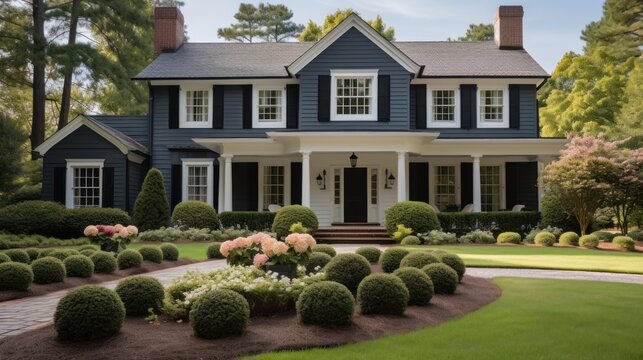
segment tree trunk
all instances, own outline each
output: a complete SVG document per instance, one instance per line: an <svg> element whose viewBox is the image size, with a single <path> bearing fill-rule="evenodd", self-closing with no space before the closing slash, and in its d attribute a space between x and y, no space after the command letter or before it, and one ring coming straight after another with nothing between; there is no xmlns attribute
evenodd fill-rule
<svg viewBox="0 0 643 360"><path fill-rule="evenodd" d="M62 129L68 122L71 98L72 80L76 59L74 57L65 69L63 88L62 91L61 106L58 124L58 130ZM71 8L68 45L72 47L76 44L77 27L79 14L80 0L73 0Z"/></svg>
<svg viewBox="0 0 643 360"><path fill-rule="evenodd" d="M37 155L32 151L38 146L44 142L45 132L45 115L46 95L45 90L46 40L44 32L45 12L45 5L44 0L33 0L32 5L33 29L33 44L32 63L33 67L32 106L32 126L30 138L32 153L32 159L36 159Z"/></svg>

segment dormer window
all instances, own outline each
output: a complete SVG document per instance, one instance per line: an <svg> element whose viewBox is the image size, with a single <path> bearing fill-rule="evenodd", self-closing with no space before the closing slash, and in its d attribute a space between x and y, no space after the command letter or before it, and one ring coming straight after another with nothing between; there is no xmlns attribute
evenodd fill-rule
<svg viewBox="0 0 643 360"><path fill-rule="evenodd" d="M331 70L331 121L377 121L377 70Z"/></svg>
<svg viewBox="0 0 643 360"><path fill-rule="evenodd" d="M212 93L210 89L206 88L201 88L181 87L180 96L180 128L207 128L212 126L212 119L210 110L212 102Z"/></svg>
<svg viewBox="0 0 643 360"><path fill-rule="evenodd" d="M286 128L286 92L284 86L254 86L253 93L253 103L255 104L253 110L253 128Z"/></svg>

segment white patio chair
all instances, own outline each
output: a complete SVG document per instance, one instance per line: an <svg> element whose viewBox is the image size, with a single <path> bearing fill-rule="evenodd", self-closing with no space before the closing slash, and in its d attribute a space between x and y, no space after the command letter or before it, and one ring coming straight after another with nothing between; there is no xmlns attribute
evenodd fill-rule
<svg viewBox="0 0 643 360"><path fill-rule="evenodd" d="M525 208L525 205L520 204L516 204L516 206L515 204L511 210L513 212L518 212L522 211L523 208Z"/></svg>
<svg viewBox="0 0 643 360"><path fill-rule="evenodd" d="M471 204L467 204L461 211L461 212L466 213L474 212L473 211L473 204L469 203Z"/></svg>
<svg viewBox="0 0 643 360"><path fill-rule="evenodd" d="M268 207L269 212L270 212L274 213L279 211L279 210L283 207L277 204L270 204Z"/></svg>

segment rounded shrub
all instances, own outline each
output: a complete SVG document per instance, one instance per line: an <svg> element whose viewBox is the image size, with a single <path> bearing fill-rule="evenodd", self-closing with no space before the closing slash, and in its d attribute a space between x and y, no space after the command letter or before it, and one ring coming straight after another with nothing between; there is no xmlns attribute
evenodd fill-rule
<svg viewBox="0 0 643 360"><path fill-rule="evenodd" d="M331 327L347 325L350 324L354 309L354 299L349 289L339 283L331 281L320 281L312 284L304 288L296 303L297 314L302 323ZM328 256L327 254L320 254Z"/></svg>
<svg viewBox="0 0 643 360"><path fill-rule="evenodd" d="M344 285L352 292L356 291L359 284L362 280L371 273L371 266L367 259L360 255L356 254L339 254L333 258L324 268L327 280L334 281Z"/></svg>
<svg viewBox="0 0 643 360"><path fill-rule="evenodd" d="M69 209L64 213L63 222L59 236L61 238L75 238L83 235L84 230L88 225L105 224L116 224L129 225L131 220L127 212L116 208L95 208L85 207L83 208Z"/></svg>
<svg viewBox="0 0 643 360"><path fill-rule="evenodd" d="M375 247L371 246L366 246L368 247L361 247L356 250L355 253L364 257L371 263L378 263L379 259L381 255L381 250Z"/></svg>
<svg viewBox="0 0 643 360"><path fill-rule="evenodd" d="M31 263L31 267L33 274L33 282L37 284L46 284L62 282L66 276L66 268L62 261L56 258L50 257L44 257L35 260Z"/></svg>
<svg viewBox="0 0 643 360"><path fill-rule="evenodd" d="M323 244L317 244L312 247L312 252L320 252L328 254L331 258L336 256L337 255L336 251L331 245Z"/></svg>
<svg viewBox="0 0 643 360"><path fill-rule="evenodd" d="M202 338L211 339L235 335L240 335L244 332L248 322L250 313L248 302L243 296L231 290L223 289L211 290L195 301L189 314L189 321L194 331L195 335Z"/></svg>
<svg viewBox="0 0 643 360"><path fill-rule="evenodd" d="M308 229L310 234L313 234L318 229L319 223L316 215L310 208L299 205L288 205L279 210L276 214L272 226L272 232L276 233L277 238L280 239L286 237L289 233L290 227L294 224L300 222L302 226Z"/></svg>
<svg viewBox="0 0 643 360"><path fill-rule="evenodd" d="M0 228L9 233L18 234L38 234L50 237L55 237L59 235L64 214L68 210L61 204L51 201L32 200L22 202L4 207L0 209Z"/></svg>
<svg viewBox="0 0 643 360"><path fill-rule="evenodd" d="M401 279L404 283L409 293L409 298L408 305L424 305L428 303L434 294L433 284L430 278L426 273L419 269L411 267L404 268L400 268L394 271L393 274Z"/></svg>
<svg viewBox="0 0 643 360"><path fill-rule="evenodd" d="M54 250L47 255L45 256L49 256L54 257L62 261L64 261L67 257L71 255L67 250Z"/></svg>
<svg viewBox="0 0 643 360"><path fill-rule="evenodd" d="M497 238L497 243L504 244L504 243L519 244L521 243L521 236L519 233L513 232L504 232L500 234L499 234Z"/></svg>
<svg viewBox="0 0 643 360"><path fill-rule="evenodd" d="M165 243L159 246L159 247L162 252L163 257L162 255L163 260L173 261L177 261L179 257L179 251L178 247L173 244Z"/></svg>
<svg viewBox="0 0 643 360"><path fill-rule="evenodd" d="M50 256L51 253L58 250L51 248L46 248L48 249L44 249L40 250L39 254L39 258L45 257L46 256Z"/></svg>
<svg viewBox="0 0 643 360"><path fill-rule="evenodd" d="M109 274L115 272L118 268L118 263L116 258L113 254L109 252L100 251L96 251L89 257L94 264L94 269L95 273L102 273Z"/></svg>
<svg viewBox="0 0 643 360"><path fill-rule="evenodd" d="M208 246L207 251L207 258L210 259L224 259L225 257L221 254L220 249L221 243L217 242Z"/></svg>
<svg viewBox="0 0 643 360"><path fill-rule="evenodd" d="M158 310L162 304L165 294L163 285L155 278L148 276L131 276L119 282L115 290L125 307L127 316L136 316L147 315L150 308L154 311Z"/></svg>
<svg viewBox="0 0 643 360"><path fill-rule="evenodd" d="M82 255L90 257L92 257L90 256L97 252L96 250L92 249L84 249L86 250L81 250L79 251L80 255Z"/></svg>
<svg viewBox="0 0 643 360"><path fill-rule="evenodd" d="M579 238L579 246L584 247L591 248L595 248L599 245L599 240L597 236L590 234L588 235L584 235Z"/></svg>
<svg viewBox="0 0 643 360"><path fill-rule="evenodd" d="M628 251L634 251L635 249L635 242L632 238L625 236L615 236L612 242L621 248L624 249Z"/></svg>
<svg viewBox="0 0 643 360"><path fill-rule="evenodd" d="M306 273L308 274L317 272L324 268L332 259L330 255L322 252L313 252L309 257L308 261L306 264ZM319 270L316 269L319 268Z"/></svg>
<svg viewBox="0 0 643 360"><path fill-rule="evenodd" d="M428 252L420 251L416 251L410 253L403 258L400 263L400 268L409 267L414 267L420 269L429 264L434 263L439 263L440 261L436 256Z"/></svg>
<svg viewBox="0 0 643 360"><path fill-rule="evenodd" d="M27 264L30 262L30 258L28 253L25 250L21 249L10 249L5 252L6 255L10 257L11 261L16 262L24 263Z"/></svg>
<svg viewBox="0 0 643 360"><path fill-rule="evenodd" d="M31 267L26 264L18 262L5 262L0 264L0 291L7 290L11 290L26 291L33 281L34 276Z"/></svg>
<svg viewBox="0 0 643 360"><path fill-rule="evenodd" d="M385 215L385 225L388 232L392 235L397 229L397 225L403 225L408 228L412 229L414 233L422 233L441 228L440 224L433 208L427 203L415 201L406 201L396 203L386 210Z"/></svg>
<svg viewBox="0 0 643 360"><path fill-rule="evenodd" d="M560 235L559 239L559 243L562 245L571 246L578 246L579 242L579 238L578 234L572 231L568 231Z"/></svg>
<svg viewBox="0 0 643 360"><path fill-rule="evenodd" d="M458 280L458 276L457 272L447 265L443 263L435 263L424 266L422 269L431 279L434 286L434 290L436 294L453 294L457 288Z"/></svg>
<svg viewBox="0 0 643 360"><path fill-rule="evenodd" d="M125 315L125 307L115 291L97 285L85 285L72 290L59 301L54 316L54 325L59 337L64 340L81 341L100 339L118 334L122 325Z"/></svg>
<svg viewBox="0 0 643 360"><path fill-rule="evenodd" d="M455 270L458 276L458 281L461 282L466 271L466 267L464 262L461 257L455 254L448 253L444 254L436 254L442 263L446 264L454 270Z"/></svg>
<svg viewBox="0 0 643 360"><path fill-rule="evenodd" d="M384 272L389 273L393 272L400 267L400 263L404 257L408 255L409 251L405 249L397 247L393 247L385 250L382 254L380 258L380 263Z"/></svg>
<svg viewBox="0 0 643 360"><path fill-rule="evenodd" d="M361 313L366 314L383 314L402 315L404 312L409 301L409 291L403 281L398 277L392 274L371 274L363 279L358 288L357 293L357 302L359 303Z"/></svg>
<svg viewBox="0 0 643 360"><path fill-rule="evenodd" d="M24 250L27 252L27 253L29 257L29 261L32 262L34 260L38 259L40 252L40 250L36 248L28 248Z"/></svg>
<svg viewBox="0 0 643 360"><path fill-rule="evenodd" d="M11 262L12 261L10 257L3 253L0 253L0 263L9 262Z"/></svg>
<svg viewBox="0 0 643 360"><path fill-rule="evenodd" d="M127 249L119 253L117 257L118 267L121 270L136 267L141 267L143 260L143 256L137 251L131 249Z"/></svg>
<svg viewBox="0 0 643 360"><path fill-rule="evenodd" d="M606 231L596 231L591 234L594 235L600 240L598 241L612 242L612 241L616 235L613 233Z"/></svg>
<svg viewBox="0 0 643 360"><path fill-rule="evenodd" d="M211 205L200 201L185 201L176 205L172 213L171 222L174 225L178 225L185 226L189 228L194 228L201 229L206 228L214 230L219 228L219 223L216 211Z"/></svg>
<svg viewBox="0 0 643 360"><path fill-rule="evenodd" d="M409 235L409 236L404 237L401 242L401 245L406 245L410 246L415 245L420 245L423 243L422 242L418 237L413 235Z"/></svg>
<svg viewBox="0 0 643 360"><path fill-rule="evenodd" d="M91 250L96 251L100 250L101 249L97 246L93 245L85 245L81 247L80 246L79 251Z"/></svg>
<svg viewBox="0 0 643 360"><path fill-rule="evenodd" d="M68 257L63 261L66 271L68 277L73 277L88 278L92 276L94 272L94 264L90 258L86 256L82 255L73 255Z"/></svg>
<svg viewBox="0 0 643 360"><path fill-rule="evenodd" d="M550 247L548 246L553 246L556 241L556 239L555 235L550 232L545 231L541 231L536 234L536 235L534 239L534 243L540 245Z"/></svg>
<svg viewBox="0 0 643 360"><path fill-rule="evenodd" d="M643 231L639 231L634 231L628 232L626 236L630 237L631 238L636 241L643 241Z"/></svg>
<svg viewBox="0 0 643 360"><path fill-rule="evenodd" d="M161 263L163 259L163 253L159 247L150 245L146 245L138 249L138 251L141 255L144 261L150 261L156 263Z"/></svg>

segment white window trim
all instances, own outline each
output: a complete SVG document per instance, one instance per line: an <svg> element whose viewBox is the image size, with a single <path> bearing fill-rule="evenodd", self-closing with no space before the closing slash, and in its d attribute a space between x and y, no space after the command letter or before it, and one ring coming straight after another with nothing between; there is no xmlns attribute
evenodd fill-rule
<svg viewBox="0 0 643 360"><path fill-rule="evenodd" d="M102 207L103 185L103 175L104 159L66 159L67 170L66 171L66 197L65 204L67 208L74 208L73 195L73 179L74 173L73 169L79 167L99 167L99 184L100 189L99 192L99 207Z"/></svg>
<svg viewBox="0 0 643 360"><path fill-rule="evenodd" d="M460 116L461 118L460 91L459 86L427 86L427 127L432 128L461 128L461 123ZM454 90L455 102L454 117L454 121L437 121L433 120L433 91L437 91L440 90Z"/></svg>
<svg viewBox="0 0 643 360"><path fill-rule="evenodd" d="M253 128L286 128L287 114L287 101L286 86L281 84L279 85L260 85L262 86L253 85ZM273 122L259 122L259 90L282 90L281 108L281 120Z"/></svg>
<svg viewBox="0 0 643 360"><path fill-rule="evenodd" d="M208 87L204 86L180 86L179 107L179 128L212 128L213 95L212 86ZM187 122L186 99L186 91L207 91L208 95L207 122Z"/></svg>
<svg viewBox="0 0 643 360"><path fill-rule="evenodd" d="M188 193L187 189L188 185L188 166L208 166L207 175L207 203L214 206L213 201L213 165L214 159L205 159L201 158L195 159L181 159L182 163L182 201L187 201L187 197Z"/></svg>
<svg viewBox="0 0 643 360"><path fill-rule="evenodd" d="M349 70L331 70L331 121L378 121L378 69L351 69ZM337 114L337 86L336 79L339 77L372 77L371 86L371 111L370 115L358 114L353 115Z"/></svg>
<svg viewBox="0 0 643 360"><path fill-rule="evenodd" d="M508 86L478 86L476 96L477 128L509 128L509 91ZM503 117L501 122L487 122L482 119L483 116L480 110L481 104L481 92L486 90L503 90Z"/></svg>

